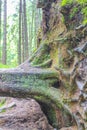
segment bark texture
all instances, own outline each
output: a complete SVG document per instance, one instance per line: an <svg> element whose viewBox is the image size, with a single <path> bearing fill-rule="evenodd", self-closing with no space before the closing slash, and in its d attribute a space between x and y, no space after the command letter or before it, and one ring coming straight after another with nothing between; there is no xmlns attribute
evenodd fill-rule
<svg viewBox="0 0 87 130"><path fill-rule="evenodd" d="M6 64L7 56L6 58L7 52L7 42L6 44L7 40L7 26L6 28L7 20L7 0L4 0L4 12L3 17L4 21L3 26L3 41L2 54L2 63L5 64Z"/></svg>

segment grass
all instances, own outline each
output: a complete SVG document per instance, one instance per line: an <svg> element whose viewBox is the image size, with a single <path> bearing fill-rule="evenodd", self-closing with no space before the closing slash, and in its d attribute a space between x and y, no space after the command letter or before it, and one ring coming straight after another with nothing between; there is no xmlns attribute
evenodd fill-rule
<svg viewBox="0 0 87 130"><path fill-rule="evenodd" d="M2 99L0 102L0 107L1 107L5 104L6 100L7 99Z"/></svg>
<svg viewBox="0 0 87 130"><path fill-rule="evenodd" d="M0 63L0 68L13 68L17 66L11 65L5 65Z"/></svg>

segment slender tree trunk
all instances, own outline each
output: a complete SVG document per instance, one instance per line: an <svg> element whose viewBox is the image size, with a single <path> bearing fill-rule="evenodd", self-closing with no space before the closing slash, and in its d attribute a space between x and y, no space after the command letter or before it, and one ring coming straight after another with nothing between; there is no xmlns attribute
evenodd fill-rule
<svg viewBox="0 0 87 130"><path fill-rule="evenodd" d="M22 62L24 62L24 49L25 41L24 28L24 18L23 5L23 0L22 3Z"/></svg>
<svg viewBox="0 0 87 130"><path fill-rule="evenodd" d="M38 26L37 22L38 18L37 16L38 16L36 5L35 5L34 9L35 7L34 14L34 48L36 49L37 48L37 44L36 35Z"/></svg>
<svg viewBox="0 0 87 130"><path fill-rule="evenodd" d="M2 63L5 64L6 64L7 56L7 46L6 44L7 40L6 42L7 38L7 31L6 27L7 21L7 0L4 0L4 18L3 31L3 42L2 55Z"/></svg>
<svg viewBox="0 0 87 130"><path fill-rule="evenodd" d="M29 30L28 28L29 32L28 30L28 36L29 48L29 57L31 54L31 41L30 43L31 37L31 28L30 19L29 21Z"/></svg>
<svg viewBox="0 0 87 130"><path fill-rule="evenodd" d="M22 0L20 0L19 7L19 36L18 49L18 64L21 64L21 48L22 36Z"/></svg>
<svg viewBox="0 0 87 130"><path fill-rule="evenodd" d="M26 0L23 0L23 8L24 22L24 31L25 37L23 38L25 38L24 51L24 60L25 60L29 57L29 53L28 42L28 35L27 26L27 22L26 9Z"/></svg>
<svg viewBox="0 0 87 130"><path fill-rule="evenodd" d="M31 54L32 54L33 42L33 35L34 23L34 8L32 4L32 16L31 29L31 41L30 39L31 45Z"/></svg>
<svg viewBox="0 0 87 130"><path fill-rule="evenodd" d="M34 34L35 40L34 38L35 48L39 47L37 45L37 34L39 27L40 29L41 17L41 13L40 9L35 8L35 21L34 19L35 25L35 29Z"/></svg>
<svg viewBox="0 0 87 130"><path fill-rule="evenodd" d="M2 9L1 11L2 4L2 1L0 0L0 63L1 61L1 13Z"/></svg>

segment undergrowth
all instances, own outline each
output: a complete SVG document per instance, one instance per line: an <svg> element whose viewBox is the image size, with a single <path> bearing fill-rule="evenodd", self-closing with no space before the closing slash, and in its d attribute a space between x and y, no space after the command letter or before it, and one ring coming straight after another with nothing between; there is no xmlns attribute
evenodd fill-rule
<svg viewBox="0 0 87 130"><path fill-rule="evenodd" d="M61 5L61 6L65 6L70 4L77 3L81 5L82 7L81 11L84 16L83 24L87 24L87 0L62 0ZM73 12L77 11L78 9L79 8L74 8L76 9L73 8L74 11L72 12L73 14L71 15L75 14Z"/></svg>

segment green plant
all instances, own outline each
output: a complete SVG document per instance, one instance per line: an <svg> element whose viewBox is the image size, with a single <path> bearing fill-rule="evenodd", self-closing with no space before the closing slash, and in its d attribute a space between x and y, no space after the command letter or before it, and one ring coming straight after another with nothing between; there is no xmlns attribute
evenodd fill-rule
<svg viewBox="0 0 87 130"><path fill-rule="evenodd" d="M75 3L76 2L82 6L82 7L81 11L84 16L83 20L83 24L87 24L87 5L86 7L87 3L87 0L73 0L75 1L71 0L62 0L61 5L61 6L65 6L69 4L72 4L74 2ZM70 13L70 18L72 18L78 10L78 8L74 7L71 14Z"/></svg>
<svg viewBox="0 0 87 130"><path fill-rule="evenodd" d="M74 1L72 0L62 0L62 1L61 5L64 6L67 4L70 4Z"/></svg>
<svg viewBox="0 0 87 130"><path fill-rule="evenodd" d="M0 102L0 107L1 107L5 104L6 100L7 99L2 99Z"/></svg>
<svg viewBox="0 0 87 130"><path fill-rule="evenodd" d="M87 0L75 0L81 4L83 4L87 3Z"/></svg>
<svg viewBox="0 0 87 130"><path fill-rule="evenodd" d="M73 18L78 11L78 8L76 7L74 7L71 14L70 13L70 18Z"/></svg>
<svg viewBox="0 0 87 130"><path fill-rule="evenodd" d="M13 68L14 66L15 65L11 65L7 66L9 65L0 64L0 68Z"/></svg>
<svg viewBox="0 0 87 130"><path fill-rule="evenodd" d="M83 24L87 24L87 7L84 7L82 10L82 12L84 16Z"/></svg>

